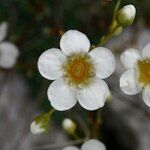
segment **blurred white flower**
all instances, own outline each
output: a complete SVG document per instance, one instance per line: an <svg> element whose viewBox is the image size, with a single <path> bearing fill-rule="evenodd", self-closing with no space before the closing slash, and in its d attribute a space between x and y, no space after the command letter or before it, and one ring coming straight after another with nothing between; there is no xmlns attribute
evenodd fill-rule
<svg viewBox="0 0 150 150"><path fill-rule="evenodd" d="M62 111L67 110L73 107L78 101L82 107L88 110L95 110L103 106L107 98L110 94L109 89L106 83L103 79L108 77L114 72L115 66L115 59L111 51L106 48L102 47L98 47L89 52L90 48L90 42L86 35L78 31L74 30L69 30L63 35L60 41L60 46L62 50L54 48L49 49L43 53L39 58L38 63L38 69L42 76L50 80L56 80L49 86L47 94L52 106L57 110Z"/></svg>
<svg viewBox="0 0 150 150"><path fill-rule="evenodd" d="M150 106L150 44L149 44L145 46L141 53L137 50L135 49L129 49L122 53L121 58L121 60L124 66L127 70L121 77L120 80L120 84L121 90L125 93L129 95L134 95L138 93L142 90L142 88L144 89L143 92L142 96L144 101L146 105Z"/></svg>
<svg viewBox="0 0 150 150"><path fill-rule="evenodd" d="M106 148L104 144L102 142L95 139L91 139L86 142L81 146L81 150L106 150ZM69 146L62 149L65 150L78 150L80 149L74 146Z"/></svg>
<svg viewBox="0 0 150 150"><path fill-rule="evenodd" d="M5 39L7 32L7 26L8 26L6 22L3 22L0 26L0 66L1 68L8 69L14 66L16 62L19 55L19 51L18 49L13 43L9 42L3 41Z"/></svg>
<svg viewBox="0 0 150 150"><path fill-rule="evenodd" d="M43 125L39 122L39 123L35 121L33 121L30 126L31 133L34 134L39 134L45 132L45 128L41 126Z"/></svg>
<svg viewBox="0 0 150 150"><path fill-rule="evenodd" d="M118 11L117 16L117 22L122 26L128 26L132 24L135 18L136 12L136 10L134 6L130 4L131 5L127 5L123 7L123 8Z"/></svg>

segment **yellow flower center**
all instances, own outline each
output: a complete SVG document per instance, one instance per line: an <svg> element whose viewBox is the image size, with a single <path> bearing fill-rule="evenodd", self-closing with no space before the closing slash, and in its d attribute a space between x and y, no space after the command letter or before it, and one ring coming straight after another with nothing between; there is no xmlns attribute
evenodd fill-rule
<svg viewBox="0 0 150 150"><path fill-rule="evenodd" d="M86 52L86 54L82 53L77 53L79 54L74 54L68 57L68 61L63 65L64 73L65 80L71 85L78 87L84 86L88 85L94 76L95 75L95 71L94 66L90 57Z"/></svg>
<svg viewBox="0 0 150 150"><path fill-rule="evenodd" d="M138 71L139 75L138 73L138 79L141 85L144 86L150 85L150 58L147 58L143 60L139 60L138 63Z"/></svg>
<svg viewBox="0 0 150 150"><path fill-rule="evenodd" d="M70 71L69 69L71 76L72 74L72 77L78 80L82 79L85 75L87 70L86 65L85 67L84 63L79 61L80 62L77 61L75 62L70 66Z"/></svg>

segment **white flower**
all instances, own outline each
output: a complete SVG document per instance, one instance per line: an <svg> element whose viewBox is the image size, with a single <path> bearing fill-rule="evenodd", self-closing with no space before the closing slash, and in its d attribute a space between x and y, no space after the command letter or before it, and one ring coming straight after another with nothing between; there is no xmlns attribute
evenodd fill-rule
<svg viewBox="0 0 150 150"><path fill-rule="evenodd" d="M134 95L140 92L142 89L143 87L143 94L142 96L145 103L146 104L149 106L150 106L150 44L149 44L145 46L141 53L137 50L135 49L129 49L122 53L121 58L121 60L124 66L127 70L121 77L120 80L120 84L121 90L125 93L129 95Z"/></svg>
<svg viewBox="0 0 150 150"><path fill-rule="evenodd" d="M132 24L134 20L136 12L136 10L134 6L130 4L131 5L127 5L123 7L123 8L118 11L117 15L117 19L118 23L122 26L128 26Z"/></svg>
<svg viewBox="0 0 150 150"><path fill-rule="evenodd" d="M81 146L81 150L106 150L106 149L105 145L101 142L95 139L91 139L86 142ZM69 146L62 149L65 150L78 150L80 149L74 146Z"/></svg>
<svg viewBox="0 0 150 150"><path fill-rule="evenodd" d="M39 134L45 132L45 128L41 126L43 125L40 123L35 122L37 121L33 121L30 126L31 133L34 134Z"/></svg>
<svg viewBox="0 0 150 150"><path fill-rule="evenodd" d="M12 43L4 41L3 40L5 39L7 32L7 26L8 26L6 22L3 22L0 26L0 67L3 68L8 69L14 66L18 57L19 53L19 51L17 47Z"/></svg>
<svg viewBox="0 0 150 150"><path fill-rule="evenodd" d="M115 66L115 59L111 51L106 48L102 47L98 47L89 52L90 46L90 42L86 35L78 31L74 30L69 30L63 35L60 41L60 45L61 49L51 48L46 51L39 57L38 64L38 69L42 76L50 80L56 80L49 86L47 94L52 106L57 110L62 111L67 110L73 107L78 101L82 107L88 110L95 110L103 106L107 98L110 94L109 89L107 85L103 79L108 77L114 72Z"/></svg>

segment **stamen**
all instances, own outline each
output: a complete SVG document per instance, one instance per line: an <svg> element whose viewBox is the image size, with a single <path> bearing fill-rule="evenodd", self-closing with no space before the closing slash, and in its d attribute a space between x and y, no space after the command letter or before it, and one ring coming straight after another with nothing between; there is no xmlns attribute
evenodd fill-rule
<svg viewBox="0 0 150 150"><path fill-rule="evenodd" d="M63 65L64 71L64 76L67 82L71 85L79 87L88 85L93 77L95 76L95 71L94 66L90 57L88 54L78 53L79 54L74 54L69 57L67 63Z"/></svg>
<svg viewBox="0 0 150 150"><path fill-rule="evenodd" d="M150 58L147 58L143 60L139 60L138 63L138 79L141 85L144 86L150 85Z"/></svg>
<svg viewBox="0 0 150 150"><path fill-rule="evenodd" d="M79 80L83 78L83 77L86 73L87 69L83 62L75 62L70 68L70 72L73 77Z"/></svg>

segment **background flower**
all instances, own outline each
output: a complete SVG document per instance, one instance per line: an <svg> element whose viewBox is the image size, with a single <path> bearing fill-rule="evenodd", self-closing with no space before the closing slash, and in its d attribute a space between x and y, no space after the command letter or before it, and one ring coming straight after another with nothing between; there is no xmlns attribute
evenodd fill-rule
<svg viewBox="0 0 150 150"><path fill-rule="evenodd" d="M150 106L150 93L149 95L150 87L150 44L149 44L145 46L141 53L137 50L135 49L129 49L124 52L121 56L121 60L126 69L129 69L121 76L120 80L120 84L121 90L125 93L129 95L134 95L138 93L144 88L142 96L144 101L146 105Z"/></svg>
<svg viewBox="0 0 150 150"><path fill-rule="evenodd" d="M19 55L19 51L17 47L12 43L11 42L3 41L6 37L7 33L7 29L8 25L6 22L3 22L0 26L0 67L3 68L8 69L14 66L16 62Z"/></svg>

